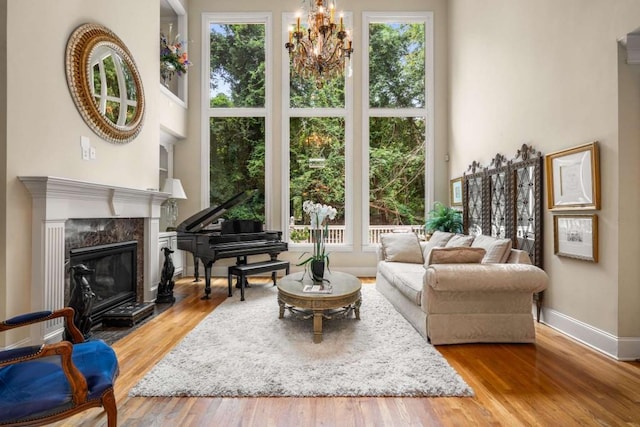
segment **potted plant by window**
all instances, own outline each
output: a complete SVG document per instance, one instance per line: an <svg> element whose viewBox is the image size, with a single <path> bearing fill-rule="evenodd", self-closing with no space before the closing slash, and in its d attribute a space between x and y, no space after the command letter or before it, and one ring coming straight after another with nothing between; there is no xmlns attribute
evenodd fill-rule
<svg viewBox="0 0 640 427"><path fill-rule="evenodd" d="M425 226L425 232L430 235L435 231L440 231L458 233L462 233L463 229L463 224L461 212L451 207L446 206L439 202L435 202L432 210L428 212L428 217Z"/></svg>

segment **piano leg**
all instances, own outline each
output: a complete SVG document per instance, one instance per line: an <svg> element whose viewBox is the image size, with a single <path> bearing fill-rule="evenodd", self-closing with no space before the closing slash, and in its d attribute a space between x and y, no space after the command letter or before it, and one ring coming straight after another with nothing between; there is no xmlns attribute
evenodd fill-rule
<svg viewBox="0 0 640 427"><path fill-rule="evenodd" d="M194 266L194 282L198 282L199 280L199 268L198 257L197 257L194 252L193 256Z"/></svg>
<svg viewBox="0 0 640 427"><path fill-rule="evenodd" d="M211 287L211 271L213 262L208 262L210 263L205 264L205 289L204 287L205 294L201 299L203 300L210 299Z"/></svg>

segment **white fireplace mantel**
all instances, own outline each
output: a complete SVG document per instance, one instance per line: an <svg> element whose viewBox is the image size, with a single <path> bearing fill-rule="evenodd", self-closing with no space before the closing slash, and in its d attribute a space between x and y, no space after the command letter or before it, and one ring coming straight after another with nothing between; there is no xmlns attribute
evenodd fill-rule
<svg viewBox="0 0 640 427"><path fill-rule="evenodd" d="M65 222L69 219L116 218L144 218L144 301L153 301L160 274L158 237L161 204L169 198L169 193L115 186L49 176L20 176L20 180L32 194L32 262L31 307L33 311L58 309L64 305L65 263ZM61 321L51 321L39 332L34 332L32 338L36 340L55 341L62 335L63 326Z"/></svg>

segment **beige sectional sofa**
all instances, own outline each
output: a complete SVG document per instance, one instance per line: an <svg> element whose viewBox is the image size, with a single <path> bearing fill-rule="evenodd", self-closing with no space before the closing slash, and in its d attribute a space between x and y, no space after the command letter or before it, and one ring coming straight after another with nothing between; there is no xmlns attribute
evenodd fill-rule
<svg viewBox="0 0 640 427"><path fill-rule="evenodd" d="M413 326L434 345L479 342L509 342L528 343L535 342L535 333L532 305L533 294L547 288L549 276L541 269L532 265L526 252L511 248L511 240L485 236L468 236L449 233L435 232L427 242L421 242L414 233L392 233L381 236L381 244L378 253L376 287Z"/></svg>

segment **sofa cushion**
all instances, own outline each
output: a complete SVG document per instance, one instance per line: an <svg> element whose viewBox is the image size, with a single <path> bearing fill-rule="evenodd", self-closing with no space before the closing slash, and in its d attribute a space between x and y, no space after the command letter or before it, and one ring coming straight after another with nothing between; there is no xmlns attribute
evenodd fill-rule
<svg viewBox="0 0 640 427"><path fill-rule="evenodd" d="M434 231L430 238L428 242L433 244L435 248L436 247L444 247L449 240L454 236L454 233L438 231Z"/></svg>
<svg viewBox="0 0 640 427"><path fill-rule="evenodd" d="M444 248L434 248L431 252L429 257L425 265L440 264L480 263L485 255L485 250L482 248L456 247L446 247Z"/></svg>
<svg viewBox="0 0 640 427"><path fill-rule="evenodd" d="M392 262L398 262L423 264L423 258L422 251L418 237L415 233L385 233L380 236L381 247L383 252L385 261Z"/></svg>
<svg viewBox="0 0 640 427"><path fill-rule="evenodd" d="M427 242L423 244L423 259L426 261L429 257L430 252L433 248L438 247L444 247L447 243L450 238L454 236L454 233L445 232L439 231L435 231Z"/></svg>
<svg viewBox="0 0 640 427"><path fill-rule="evenodd" d="M486 254L482 262L485 263L505 263L510 255L510 250L512 246L512 243L510 239L498 239L492 236L478 235L475 238L470 247L485 248Z"/></svg>
<svg viewBox="0 0 640 427"><path fill-rule="evenodd" d="M513 264L526 264L531 265L532 263L528 253L526 251L512 248L512 249L508 251L508 255L506 263Z"/></svg>
<svg viewBox="0 0 640 427"><path fill-rule="evenodd" d="M460 234L456 234L450 238L444 247L470 247L474 239L474 236Z"/></svg>
<svg viewBox="0 0 640 427"><path fill-rule="evenodd" d="M386 280L408 299L413 303L419 306L421 303L425 271L422 264L403 263L383 262L378 262L378 273L384 276Z"/></svg>

